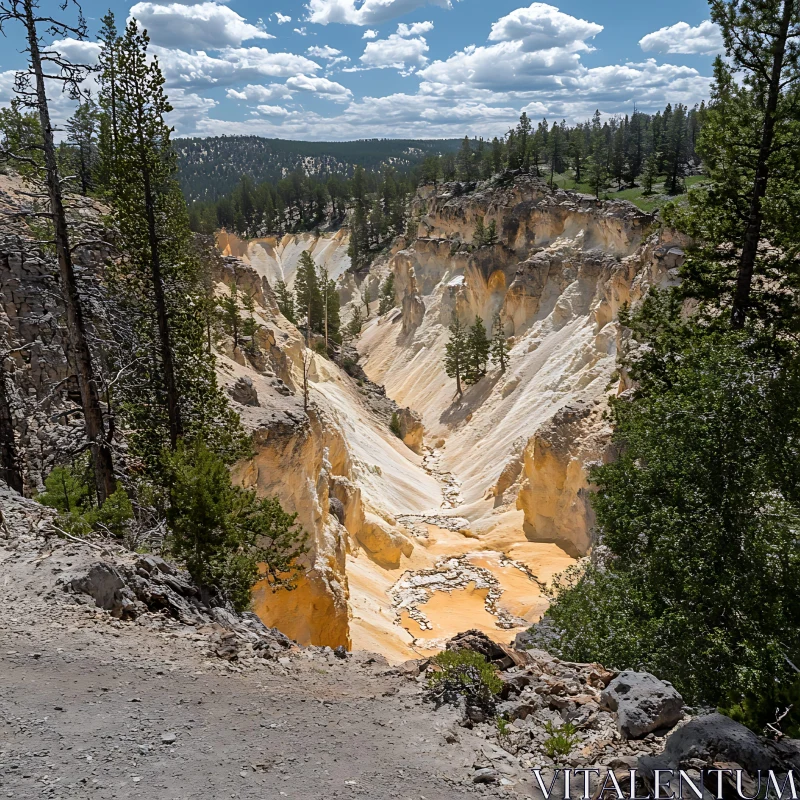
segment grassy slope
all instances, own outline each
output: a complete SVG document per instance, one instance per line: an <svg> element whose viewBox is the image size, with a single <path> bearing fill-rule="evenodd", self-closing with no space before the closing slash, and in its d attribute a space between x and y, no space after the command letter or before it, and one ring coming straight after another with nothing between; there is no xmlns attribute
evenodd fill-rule
<svg viewBox="0 0 800 800"><path fill-rule="evenodd" d="M605 192L601 194L602 199L612 200L617 199L630 201L645 212L652 213L664 206L668 201L679 199L686 195L669 195L664 192L664 182L662 178L654 186L654 193L646 196L642 187L630 188L619 191L612 187ZM592 188L586 183L576 184L572 175L568 174L556 175L554 182L561 188L583 192L587 194L593 194ZM684 182L687 188L692 187L705 180L704 176L691 176L686 178Z"/></svg>

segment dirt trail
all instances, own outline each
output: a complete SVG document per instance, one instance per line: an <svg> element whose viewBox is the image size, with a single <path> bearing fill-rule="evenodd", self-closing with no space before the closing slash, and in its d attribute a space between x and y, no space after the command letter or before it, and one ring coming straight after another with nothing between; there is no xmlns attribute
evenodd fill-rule
<svg viewBox="0 0 800 800"><path fill-rule="evenodd" d="M0 629L3 633L0 656L0 796L26 799L147 798L154 800L300 798L304 800L363 797L373 800L446 800L474 791L503 797L506 787L476 788L469 779L481 744L456 725L454 711L436 711L423 701L420 683L402 676L381 657L357 652L343 660L320 648L309 648L277 662L252 659L230 663L215 656L207 632L152 613L133 623L115 620L84 595L68 595L55 585L59 575L84 568L104 555L86 546L33 536L4 538L0 532Z"/></svg>

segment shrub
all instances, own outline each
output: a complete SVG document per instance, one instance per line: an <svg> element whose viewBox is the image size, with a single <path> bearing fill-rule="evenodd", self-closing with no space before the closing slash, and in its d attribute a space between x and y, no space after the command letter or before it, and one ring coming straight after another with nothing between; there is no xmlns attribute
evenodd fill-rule
<svg viewBox="0 0 800 800"><path fill-rule="evenodd" d="M400 422L399 417L397 412L393 412L390 424L390 431L398 438L402 438Z"/></svg>
<svg viewBox="0 0 800 800"><path fill-rule="evenodd" d="M174 554L184 562L193 579L200 585L214 586L228 598L238 611L249 607L252 587L259 580L266 580L273 590L295 588L299 572L296 560L306 552L307 535L296 523L296 515L286 514L276 498L258 498L255 491L233 485L226 464L208 449L201 440L190 444L181 444L176 452L165 455L168 478L169 507L167 517L170 533L169 546Z"/></svg>
<svg viewBox="0 0 800 800"><path fill-rule="evenodd" d="M615 400L612 405L618 460L593 470L592 479L599 489L593 499L602 540L610 556L599 563L572 568L555 586L555 600L548 612L556 639L547 648L569 660L599 661L613 668L645 669L673 683L687 701L734 709L756 731L775 719L775 708L796 693L793 664L800 663L800 552L796 544L800 518L800 358L763 346L750 333L705 329L681 321L680 310L657 296L631 322L637 340L648 345L631 367L639 386L632 400ZM798 730L798 706L783 722L785 733Z"/></svg>
<svg viewBox="0 0 800 800"><path fill-rule="evenodd" d="M573 724L568 722L557 728L552 721L545 722L545 729L549 736L544 740L543 745L544 753L553 760L556 756L569 754L579 741L577 734L577 730Z"/></svg>
<svg viewBox="0 0 800 800"><path fill-rule="evenodd" d="M490 714L494 709L496 696L501 690L503 685L494 668L481 654L470 650L449 651L445 650L436 655L432 660L434 665L440 669L429 676L429 687L431 696L438 702L456 703L463 696L466 700L468 706L475 706Z"/></svg>
<svg viewBox="0 0 800 800"><path fill-rule="evenodd" d="M94 493L91 460L87 453L70 465L55 467L45 479L45 491L37 496L37 501L58 511L60 527L73 535L82 536L99 529L119 537L124 535L127 524L133 517L133 508L125 490L120 487L106 499L102 506L98 507Z"/></svg>

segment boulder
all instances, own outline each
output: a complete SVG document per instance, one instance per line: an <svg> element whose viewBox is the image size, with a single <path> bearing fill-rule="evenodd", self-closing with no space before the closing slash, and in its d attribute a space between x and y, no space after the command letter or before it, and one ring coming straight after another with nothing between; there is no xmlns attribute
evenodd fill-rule
<svg viewBox="0 0 800 800"><path fill-rule="evenodd" d="M400 437L406 445L416 454L421 455L423 451L423 439L424 433L422 419L417 413L410 409L406 408L401 408L398 413L398 417L400 432Z"/></svg>
<svg viewBox="0 0 800 800"><path fill-rule="evenodd" d="M691 720L669 736L663 753L657 756L640 758L640 765L643 776L652 782L655 769L679 769L688 759L699 759L710 768L715 764L735 764L753 775L760 771L786 772L800 768L800 751L795 740L785 739L775 742L763 739L743 725L719 713L713 713Z"/></svg>
<svg viewBox="0 0 800 800"><path fill-rule="evenodd" d="M229 391L231 397L236 402L246 406L258 406L260 405L257 391L251 378L246 375L237 379Z"/></svg>
<svg viewBox="0 0 800 800"><path fill-rule="evenodd" d="M85 573L70 578L67 583L73 591L91 596L98 607L112 611L119 601L119 592L126 586L119 572L111 566L103 562L98 562L91 565Z"/></svg>
<svg viewBox="0 0 800 800"><path fill-rule="evenodd" d="M624 738L633 739L641 738L655 730L674 726L682 717L683 698L670 683L661 681L650 673L630 671L624 671L611 681L601 695L601 703L611 710L617 712L619 731Z"/></svg>

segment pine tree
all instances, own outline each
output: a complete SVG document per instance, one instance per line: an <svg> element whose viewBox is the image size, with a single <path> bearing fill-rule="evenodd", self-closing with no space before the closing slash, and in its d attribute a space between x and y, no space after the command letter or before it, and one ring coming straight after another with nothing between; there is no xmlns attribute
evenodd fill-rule
<svg viewBox="0 0 800 800"><path fill-rule="evenodd" d="M365 319L368 320L370 313L370 304L372 301L369 286L366 280L362 286L362 301L364 306L365 312Z"/></svg>
<svg viewBox="0 0 800 800"><path fill-rule="evenodd" d="M295 280L295 291L297 303L297 315L300 320L305 320L307 331L307 341L310 347L312 331L319 331L324 322L324 309L321 292L319 288L316 265L310 253L307 249L301 255Z"/></svg>
<svg viewBox="0 0 800 800"><path fill-rule="evenodd" d="M472 384L477 382L486 374L491 344L481 317L476 317L475 321L469 330L467 345L467 360L465 372L465 378L468 383Z"/></svg>
<svg viewBox="0 0 800 800"><path fill-rule="evenodd" d="M106 191L110 190L114 173L119 134L119 126L117 102L118 98L118 65L121 40L116 25L115 15L110 10L101 19L102 26L99 33L98 38L102 46L98 58L98 79L101 89L99 99L101 109L98 146L101 152L98 167L98 182Z"/></svg>
<svg viewBox="0 0 800 800"><path fill-rule="evenodd" d="M352 316L346 328L346 333L349 337L354 338L359 336L364 322L361 312L361 307L357 305L353 307Z"/></svg>
<svg viewBox="0 0 800 800"><path fill-rule="evenodd" d="M44 45L41 30L46 30L48 41L59 38L85 39L86 26L78 5L79 17L77 23L71 24L47 15L40 16L36 0L19 0L0 5L0 31L5 35L15 22L23 26L27 67L16 75L15 90L21 106L36 113L41 139L36 145L41 155L41 162L9 149L2 154L8 160L15 162L21 159L44 181L49 203L49 211L65 309L70 348L79 388L84 419L84 428L91 450L98 501L102 503L117 490L111 450L108 442L98 388L99 382L87 336L83 305L79 293L72 257L73 245L68 228L62 189L62 177L57 159L48 96L47 81L53 78L62 90L81 97L81 84L86 74L86 68L72 63L64 55ZM54 61L59 65L54 76L44 66Z"/></svg>
<svg viewBox="0 0 800 800"><path fill-rule="evenodd" d="M474 155L470 141L468 136L465 136L462 143L456 159L456 163L458 172L458 178L463 181L470 181L474 179Z"/></svg>
<svg viewBox="0 0 800 800"><path fill-rule="evenodd" d="M94 187L97 158L97 145L98 109L92 98L86 98L78 106L73 116L66 123L67 141L73 150L73 157L80 187L81 194L87 196Z"/></svg>
<svg viewBox="0 0 800 800"><path fill-rule="evenodd" d="M597 109L592 121L591 134L591 151L587 167L589 184L599 200L600 193L607 188L607 169L608 149L600 118L600 113Z"/></svg>
<svg viewBox="0 0 800 800"><path fill-rule="evenodd" d="M504 374L508 365L508 355L509 349L501 319L499 313L495 315L493 322L493 337L491 342L490 353L491 358L495 365L499 367L501 374Z"/></svg>
<svg viewBox="0 0 800 800"><path fill-rule="evenodd" d="M186 206L176 179L177 161L170 139L171 129L163 117L172 110L163 88L165 82L157 60L150 58L148 35L131 19L121 40L110 35L100 57L106 66L101 80L105 138L101 141L102 174L109 176L107 192L126 255L108 271L112 288L135 325L130 338L120 342L119 366L127 369L117 391L124 416L132 431L131 448L152 476L159 475L164 440L174 449L182 437L202 436L207 444L226 459L234 458L244 444L244 434L216 380L214 356L207 347L209 319L214 306L209 302L208 287L192 245ZM116 142L110 135L114 123L109 117L113 84L113 112L117 127Z"/></svg>
<svg viewBox="0 0 800 800"><path fill-rule="evenodd" d="M340 296L334 281L331 278L328 282L328 287L326 295L326 306L328 338L337 343L341 343L341 336L340 331L341 327L340 312Z"/></svg>
<svg viewBox="0 0 800 800"><path fill-rule="evenodd" d="M665 145L664 149L667 178L664 189L670 194L679 194L683 188L683 178L685 171L688 153L688 131L686 117L686 107L679 103L672 112L668 128L665 134Z"/></svg>
<svg viewBox="0 0 800 800"><path fill-rule="evenodd" d="M296 318L295 311L296 305L294 293L291 291L283 280L279 280L276 284L275 289L276 300L280 311L287 320L296 324Z"/></svg>
<svg viewBox="0 0 800 800"><path fill-rule="evenodd" d="M480 216L476 223L473 235L473 245L478 248L484 246L486 237L486 232L484 222L484 217Z"/></svg>
<svg viewBox="0 0 800 800"><path fill-rule="evenodd" d="M468 345L468 331L462 324L456 316L449 328L450 338L446 345L444 365L447 376L456 380L456 391L459 396L463 394L462 381L468 365L469 350Z"/></svg>
<svg viewBox="0 0 800 800"><path fill-rule="evenodd" d="M498 241L497 225L496 220L492 219L486 229L484 240L485 245L490 246L495 245Z"/></svg>
<svg viewBox="0 0 800 800"><path fill-rule="evenodd" d="M392 271L383 284L381 288L380 296L379 315L384 315L393 309L396 305L395 292L395 281L394 274Z"/></svg>
<svg viewBox="0 0 800 800"><path fill-rule="evenodd" d="M219 316L220 322L224 331L232 337L234 349L239 348L240 344L240 336L242 332L243 322L240 312L238 297L238 288L235 283L230 289L229 294L222 297L219 302L220 311Z"/></svg>

